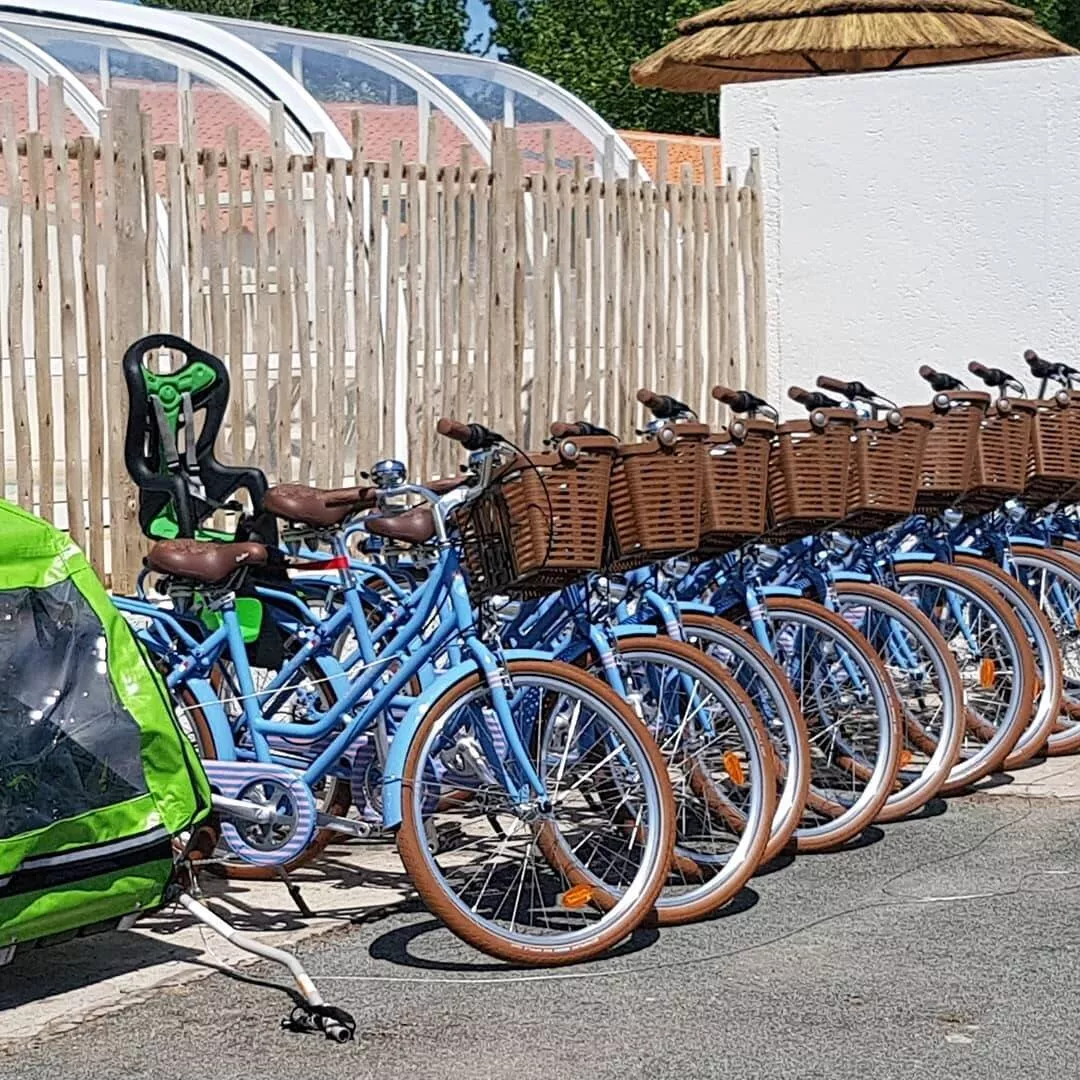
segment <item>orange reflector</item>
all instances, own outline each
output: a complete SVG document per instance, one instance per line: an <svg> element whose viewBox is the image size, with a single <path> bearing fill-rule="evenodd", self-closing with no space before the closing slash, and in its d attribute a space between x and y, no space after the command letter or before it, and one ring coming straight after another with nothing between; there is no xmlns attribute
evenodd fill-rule
<svg viewBox="0 0 1080 1080"><path fill-rule="evenodd" d="M583 908L589 904L592 899L593 891L591 885L579 884L571 887L561 896L561 907L574 910Z"/></svg>
<svg viewBox="0 0 1080 1080"><path fill-rule="evenodd" d="M723 756L723 761L725 769L729 777L735 784L740 786L745 783L745 771L738 755L735 751L728 751Z"/></svg>
<svg viewBox="0 0 1080 1080"><path fill-rule="evenodd" d="M905 768L910 764L913 759L912 753L908 750L905 749L900 751L899 760L899 768Z"/></svg>
<svg viewBox="0 0 1080 1080"><path fill-rule="evenodd" d="M996 666L995 661L988 657L981 660L979 668L979 683L981 688L986 689L990 689L994 684L996 677Z"/></svg>

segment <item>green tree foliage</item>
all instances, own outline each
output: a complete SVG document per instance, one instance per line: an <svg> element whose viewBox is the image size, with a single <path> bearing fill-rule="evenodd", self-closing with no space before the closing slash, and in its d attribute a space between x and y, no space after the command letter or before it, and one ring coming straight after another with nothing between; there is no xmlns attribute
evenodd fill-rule
<svg viewBox="0 0 1080 1080"><path fill-rule="evenodd" d="M676 35L676 22L709 6L701 0L486 0L495 23L491 40L507 60L546 76L581 97L617 128L713 135L718 134L717 95L681 94L635 88L629 79L630 64L656 50Z"/></svg>
<svg viewBox="0 0 1080 1080"><path fill-rule="evenodd" d="M718 134L718 97L714 94L678 94L634 88L629 79L629 66L675 37L677 20L714 6L710 0L486 0L495 24L491 40L506 59L550 78L580 96L616 127L696 134ZM1033 0L1037 22L1054 35L1075 47L1080 47L1080 0Z"/></svg>
<svg viewBox="0 0 1080 1080"><path fill-rule="evenodd" d="M143 0L155 6L198 13L265 21L320 32L336 33L412 43L431 47L460 51L465 48L468 23L464 0Z"/></svg>
<svg viewBox="0 0 1080 1080"><path fill-rule="evenodd" d="M1061 40L1075 47L1080 47L1080 0L1036 0L1029 5L1035 11L1036 21L1049 32Z"/></svg>

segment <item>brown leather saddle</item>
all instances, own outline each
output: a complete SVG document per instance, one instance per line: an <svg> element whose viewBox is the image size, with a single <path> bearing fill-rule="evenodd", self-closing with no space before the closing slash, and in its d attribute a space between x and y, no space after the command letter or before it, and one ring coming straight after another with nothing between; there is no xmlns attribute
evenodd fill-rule
<svg viewBox="0 0 1080 1080"><path fill-rule="evenodd" d="M159 541L152 546L146 558L146 565L152 570L173 577L182 578L210 585L219 584L242 568L267 565L269 553L265 545L254 542L219 543L189 539Z"/></svg>
<svg viewBox="0 0 1080 1080"><path fill-rule="evenodd" d="M298 484L282 484L269 489L263 497L263 510L285 521L318 529L332 529L342 525L352 514L375 506L376 489L371 487L353 487L341 489L321 489Z"/></svg>

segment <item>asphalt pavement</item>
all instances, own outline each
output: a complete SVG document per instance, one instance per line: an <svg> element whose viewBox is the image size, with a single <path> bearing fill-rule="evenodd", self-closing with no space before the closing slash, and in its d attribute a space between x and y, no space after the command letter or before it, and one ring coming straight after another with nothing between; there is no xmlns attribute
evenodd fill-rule
<svg viewBox="0 0 1080 1080"><path fill-rule="evenodd" d="M852 850L794 860L758 877L726 914L697 925L639 933L619 954L585 966L554 972L513 971L476 955L408 902L356 918L348 927L298 944L299 953L329 999L353 1012L359 1023L357 1041L345 1047L279 1029L290 1001L261 979L280 979L279 972L262 966L158 991L140 1005L13 1048L0 1058L2 1080L113 1080L117 1078L264 1080L393 1078L555 1080L727 1077L884 1080L888 1078L1060 1078L1076 1076L1080 1044L1075 1005L1080 925L1080 804L985 796L950 801L946 811L874 831ZM0 1008L19 997L9 981L0 994ZM18 978L18 964L0 979Z"/></svg>

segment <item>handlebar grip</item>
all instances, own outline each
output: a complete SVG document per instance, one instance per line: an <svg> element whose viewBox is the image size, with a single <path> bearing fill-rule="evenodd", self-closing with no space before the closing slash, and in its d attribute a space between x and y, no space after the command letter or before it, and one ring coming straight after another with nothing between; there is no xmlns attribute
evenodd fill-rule
<svg viewBox="0 0 1080 1080"><path fill-rule="evenodd" d="M712 388L711 394L713 398L719 402L736 409L736 403L742 401L745 392L741 391L737 391L721 385L717 385ZM744 410L735 409L742 412Z"/></svg>
<svg viewBox="0 0 1080 1080"><path fill-rule="evenodd" d="M452 418L444 417L439 420L437 426L437 432L441 435L455 440L464 444L471 436L471 426L454 420Z"/></svg>
<svg viewBox="0 0 1080 1080"><path fill-rule="evenodd" d="M961 381L950 375L938 372L928 365L924 364L918 370L918 374L929 383L936 393L962 389L963 385Z"/></svg>
<svg viewBox="0 0 1080 1080"><path fill-rule="evenodd" d="M580 437L585 433L581 429L582 425L578 423L574 423L555 421L550 426L550 434L555 438Z"/></svg>
<svg viewBox="0 0 1080 1080"><path fill-rule="evenodd" d="M677 418L692 411L689 406L669 395L657 394L644 388L637 390L636 399L650 411L655 418L663 420Z"/></svg>
<svg viewBox="0 0 1080 1080"><path fill-rule="evenodd" d="M559 439L572 437L607 436L613 436L610 431L597 425L583 421L573 423L556 421L551 424L550 432L553 437Z"/></svg>
<svg viewBox="0 0 1080 1080"><path fill-rule="evenodd" d="M816 385L821 389L841 394L846 397L853 397L853 388L856 384L822 375L816 379Z"/></svg>
<svg viewBox="0 0 1080 1080"><path fill-rule="evenodd" d="M1034 350L1029 349L1024 352L1023 357L1027 363L1031 372L1036 378L1043 379L1047 379L1053 377L1057 372L1058 366L1041 358Z"/></svg>
<svg viewBox="0 0 1080 1080"><path fill-rule="evenodd" d="M968 366L968 370L983 380L986 385L993 387L1001 387L1011 380L1011 376L999 368L989 368L977 361L971 361Z"/></svg>
<svg viewBox="0 0 1080 1080"><path fill-rule="evenodd" d="M817 392L811 392L797 386L789 387L788 395L790 399L802 405L809 411L840 407L840 402L824 394Z"/></svg>
<svg viewBox="0 0 1080 1080"><path fill-rule="evenodd" d="M450 418L444 417L438 421L437 428L439 434L459 442L463 447L471 452L487 448L493 446L503 440L499 434L479 424L464 424Z"/></svg>
<svg viewBox="0 0 1080 1080"><path fill-rule="evenodd" d="M735 413L744 414L752 414L763 408L768 408L768 402L747 390L736 391L726 387L718 385L713 388L711 393L714 399L728 406Z"/></svg>

